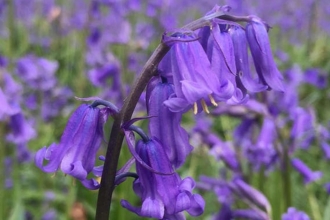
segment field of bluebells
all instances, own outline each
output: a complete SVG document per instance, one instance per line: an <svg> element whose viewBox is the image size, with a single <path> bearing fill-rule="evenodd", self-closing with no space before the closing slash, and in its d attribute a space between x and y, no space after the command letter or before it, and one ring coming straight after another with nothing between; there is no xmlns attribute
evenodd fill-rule
<svg viewBox="0 0 330 220"><path fill-rule="evenodd" d="M327 0L295 0L287 1L199 0L119 0L0 0L0 182L0 219L18 220L31 219L53 220L62 219L130 219L291 220L330 220L330 211L330 97L329 81L330 65L330 5Z"/></svg>

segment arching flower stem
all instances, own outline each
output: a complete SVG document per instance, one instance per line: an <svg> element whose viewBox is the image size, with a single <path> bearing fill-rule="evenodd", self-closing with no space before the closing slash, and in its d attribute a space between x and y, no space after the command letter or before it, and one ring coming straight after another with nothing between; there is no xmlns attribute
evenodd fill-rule
<svg viewBox="0 0 330 220"><path fill-rule="evenodd" d="M108 220L109 217L112 194L115 187L115 181L117 166L122 144L124 137L124 133L121 128L122 124L130 120L136 105L141 94L152 77L157 74L157 66L162 59L171 48L164 43L160 43L145 65L139 77L134 84L130 93L126 99L122 108L119 112L113 115L114 120L108 143L107 151L105 157L104 169L102 175L101 183L98 196L97 206L95 219L102 220ZM218 11L214 13L201 18L190 23L181 28L183 29L193 31L202 27L211 25L210 20L217 18L228 20L232 20L232 18L224 15L223 11Z"/></svg>

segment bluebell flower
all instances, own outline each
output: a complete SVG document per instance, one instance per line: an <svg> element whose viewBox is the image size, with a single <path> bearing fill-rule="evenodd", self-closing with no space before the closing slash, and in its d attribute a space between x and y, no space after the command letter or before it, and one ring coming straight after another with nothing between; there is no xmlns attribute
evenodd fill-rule
<svg viewBox="0 0 330 220"><path fill-rule="evenodd" d="M55 74L58 68L58 64L56 61L52 61L44 58L41 58L31 55L18 59L16 70L17 75L30 87L39 89L43 91L48 90L52 88L56 85L57 81Z"/></svg>
<svg viewBox="0 0 330 220"><path fill-rule="evenodd" d="M17 105L18 107L18 103L21 101L23 94L23 89L22 85L15 80L10 73L6 73L6 71L3 75L3 79L4 85L3 90L4 94L8 97L10 97L10 101L8 98L8 102L12 105Z"/></svg>
<svg viewBox="0 0 330 220"><path fill-rule="evenodd" d="M322 172L318 171L313 171L302 161L299 159L295 158L291 160L291 163L294 169L301 174L304 179L304 183L307 184L308 184L317 180L321 178L322 176Z"/></svg>
<svg viewBox="0 0 330 220"><path fill-rule="evenodd" d="M323 186L327 193L330 194L330 182L328 182L323 185Z"/></svg>
<svg viewBox="0 0 330 220"><path fill-rule="evenodd" d="M233 146L232 142L224 142L222 141L214 135L214 137L218 139L216 144L212 146L212 147L209 153L215 157L215 159L220 160L222 160L226 165L229 168L233 171L236 172L240 172L241 170L240 164L237 158L237 156ZM213 137L210 135L208 135L208 138Z"/></svg>
<svg viewBox="0 0 330 220"><path fill-rule="evenodd" d="M283 96L283 92L278 92L268 93L268 99L267 101L273 115L276 116L282 112L287 113L288 113L290 117L296 118L295 114L296 110L299 105L299 101L298 86L301 84L302 80L302 75L303 73L301 69L298 65L294 65L294 66L286 71L285 72L286 79L285 86L285 96Z"/></svg>
<svg viewBox="0 0 330 220"><path fill-rule="evenodd" d="M162 144L165 148L165 151L174 167L178 168L183 164L187 156L193 149L189 142L187 133L180 125L182 114L181 112L171 112L163 103L171 97L174 93L173 84L168 83L164 82L164 83L159 82L154 88L150 88L152 90L147 98L147 106L149 116L156 116L149 119L149 131L150 135L157 138ZM148 88L152 86L148 86Z"/></svg>
<svg viewBox="0 0 330 220"><path fill-rule="evenodd" d="M232 215L234 219L240 219L257 220L268 220L270 219L268 215L267 217L267 214L261 211L254 209L237 209L232 211Z"/></svg>
<svg viewBox="0 0 330 220"><path fill-rule="evenodd" d="M230 206L231 205L229 205L225 203L221 205L221 209L220 209L219 213L218 213L210 219L215 220L227 220L232 219L233 215L232 217L232 212Z"/></svg>
<svg viewBox="0 0 330 220"><path fill-rule="evenodd" d="M224 95L220 92L221 85L219 80L214 71L212 71L210 62L200 43L196 39L193 33L178 32L180 33L175 33L170 36L164 36L163 40L167 45L171 46L170 55L171 74L172 73L175 95L163 103L171 109L169 110L176 112L189 110L188 109L193 106L195 115L202 109L197 107L201 106L203 110L208 113L207 103L211 103L212 105L217 106L214 95Z"/></svg>
<svg viewBox="0 0 330 220"><path fill-rule="evenodd" d="M7 116L13 115L19 112L19 109L17 108L12 107L9 101L7 96L4 93L0 87L0 104L1 102L0 109L0 120L2 120Z"/></svg>
<svg viewBox="0 0 330 220"><path fill-rule="evenodd" d="M32 153L28 148L26 143L19 143L18 145L17 143L17 147L16 154L17 158L20 163L29 162L31 162L32 158L33 158Z"/></svg>
<svg viewBox="0 0 330 220"><path fill-rule="evenodd" d="M26 120L24 116L22 111L17 112L19 113L10 116L10 121L9 126L10 124L11 132L6 136L7 141L17 144L25 144L30 140L36 137L36 132L31 122Z"/></svg>
<svg viewBox="0 0 330 220"><path fill-rule="evenodd" d="M328 141L321 140L321 148L323 152L325 159L328 160L330 159L330 145L326 142Z"/></svg>
<svg viewBox="0 0 330 220"><path fill-rule="evenodd" d="M292 109L293 116L292 114L293 125L291 131L290 137L293 141L293 147L295 148L299 147L304 149L308 149L315 136L315 131L314 126L315 122L315 118L314 114L313 109L309 108L305 109L301 107L296 107L293 111Z"/></svg>
<svg viewBox="0 0 330 220"><path fill-rule="evenodd" d="M250 21L246 27L246 35L257 72L262 84L269 86L269 89L273 89L279 91L284 91L283 78L281 74L277 68L272 53L268 35L267 31L268 31L269 26L266 24L259 18L255 16L250 16Z"/></svg>
<svg viewBox="0 0 330 220"><path fill-rule="evenodd" d="M217 160L221 160L232 170L236 172L240 172L240 164L237 159L237 156L232 143L230 142L225 142L220 139L217 135L211 132L210 133L211 125L207 120L201 120L206 118L199 118L195 127L194 128L194 132L199 133L200 137L201 135L202 143L204 143L210 147L210 155L215 156L213 157Z"/></svg>
<svg viewBox="0 0 330 220"><path fill-rule="evenodd" d="M309 216L307 214L302 211L300 211L293 207L289 207L286 214L285 212L282 216L282 220L310 220Z"/></svg>
<svg viewBox="0 0 330 220"><path fill-rule="evenodd" d="M256 125L256 119L252 118L243 118L242 122L236 127L233 133L234 144L238 146L248 146L252 141L250 137L252 135L253 131L253 129Z"/></svg>
<svg viewBox="0 0 330 220"><path fill-rule="evenodd" d="M13 159L10 157L5 157L2 166L3 164L4 170L4 188L7 189L12 188L13 186L13 181L12 177L13 169Z"/></svg>
<svg viewBox="0 0 330 220"><path fill-rule="evenodd" d="M276 127L275 123L273 119L269 117L265 117L257 140L255 143L251 143L246 150L247 150L248 158L257 170L258 169L263 165L265 165L267 169L268 168L273 165L274 165L275 160L277 157L277 153L274 146L274 142L277 136Z"/></svg>
<svg viewBox="0 0 330 220"><path fill-rule="evenodd" d="M85 186L85 187L93 189L99 185L92 179L88 180L87 175L93 170L95 161L96 154L101 145L103 137L103 126L107 119L108 115L114 110L107 107L101 109L91 105L83 104L77 108L70 118L62 135L60 142L59 144L54 143L47 147L42 148L36 153L35 162L38 167L45 172L55 172L60 168L63 173L73 176L82 182ZM50 161L46 165L42 165L44 160Z"/></svg>
<svg viewBox="0 0 330 220"><path fill-rule="evenodd" d="M201 183L200 181L198 187L202 186L200 184L203 184L203 188L201 189L210 190L214 190L219 202L222 204L226 204L231 205L234 201L235 196L229 184L225 181L219 178L219 179L213 177L203 176L203 175L199 177L201 181Z"/></svg>
<svg viewBox="0 0 330 220"><path fill-rule="evenodd" d="M225 220L233 218L241 218L255 220L269 220L269 215L271 211L271 207L266 197L260 192L240 179L236 177L232 182L227 182L220 179L213 178L204 176L199 177L203 183L208 184L213 187L220 203L221 203L222 207L218 214L211 219L216 220ZM231 206L234 202L234 193L237 197L237 198L247 204L251 208L247 209L231 209Z"/></svg>
<svg viewBox="0 0 330 220"><path fill-rule="evenodd" d="M306 70L304 73L304 78L303 80L307 83L311 84L321 89L323 89L327 87L327 76L326 72L325 72L320 69L312 68L308 68L310 69L306 69Z"/></svg>
<svg viewBox="0 0 330 220"><path fill-rule="evenodd" d="M120 67L119 62L117 59L113 58L112 59L108 61L105 65L95 68L91 69L88 73L89 79L94 86L101 87L105 87L109 85L107 83L112 76L113 79L113 84L118 87L120 82Z"/></svg>
<svg viewBox="0 0 330 220"><path fill-rule="evenodd" d="M214 191L217 197L217 199L221 204L226 205L224 204L230 205L234 203L234 195L231 190L228 184L220 184L215 186L214 187ZM208 180L206 179L205 179L206 181Z"/></svg>
<svg viewBox="0 0 330 220"><path fill-rule="evenodd" d="M57 212L53 209L48 210L47 212L45 212L41 218L41 220L54 220L58 219L58 217Z"/></svg>
<svg viewBox="0 0 330 220"><path fill-rule="evenodd" d="M271 206L267 198L259 191L243 181L239 178L235 178L230 185L231 188L240 198L244 200L249 204L254 204L261 208L262 210L268 212L266 213L271 213Z"/></svg>
<svg viewBox="0 0 330 220"><path fill-rule="evenodd" d="M135 148L136 153L142 161L137 160L136 165L136 171L139 177L133 184L133 191L141 198L142 202L141 207L133 207L128 201L124 200L121 201L121 205L125 208L135 213L140 216L161 219L186 219L181 211L187 211L190 215L197 216L203 213L205 203L203 199L200 195L191 193L195 185L194 181L190 176L182 180L181 179L178 174L174 172L172 165L163 147L160 142L153 138L150 138L138 141ZM126 138L128 142L128 145L133 145L132 137L129 135L130 131L125 131ZM154 172L149 169L145 169L148 165L150 168L167 174L168 175L163 175Z"/></svg>
<svg viewBox="0 0 330 220"><path fill-rule="evenodd" d="M68 99L72 97L72 90L68 87L56 87L51 90L45 91L43 95L43 101L41 105L41 116L44 121L49 121L60 114L60 113L67 104L68 103Z"/></svg>
<svg viewBox="0 0 330 220"><path fill-rule="evenodd" d="M208 42L207 51L208 56L211 62L212 69L218 77L221 83L222 87L226 88L224 93L218 98L226 100L230 104L235 104L245 102L248 98L246 90L237 80L237 72L235 60L235 54L233 42L231 36L228 32L228 29L226 25L219 25L214 21L212 25L211 35Z"/></svg>
<svg viewBox="0 0 330 220"><path fill-rule="evenodd" d="M257 80L253 79L250 69L248 57L248 46L245 32L241 27L237 26L231 26L228 32L231 36L233 43L235 55L235 59L236 69L237 78L248 91L255 92L259 92L267 89L267 86L264 85L258 82Z"/></svg>

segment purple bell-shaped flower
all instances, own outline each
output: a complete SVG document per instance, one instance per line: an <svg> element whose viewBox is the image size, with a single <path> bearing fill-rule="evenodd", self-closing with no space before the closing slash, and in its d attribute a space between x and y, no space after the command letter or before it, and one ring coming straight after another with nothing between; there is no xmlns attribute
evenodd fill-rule
<svg viewBox="0 0 330 220"><path fill-rule="evenodd" d="M63 173L73 176L82 182L87 188L94 189L97 184L92 180L87 180L87 175L93 170L95 161L96 154L101 145L103 137L103 126L107 119L108 115L117 110L113 105L112 108L106 107L101 109L96 107L98 104L96 100L92 105L83 104L74 112L70 118L62 135L60 142L59 144L54 143L49 146L41 149L36 153L35 162L38 167L45 172L55 172L60 168ZM44 160L50 161L46 165L42 165Z"/></svg>
<svg viewBox="0 0 330 220"><path fill-rule="evenodd" d="M135 146L136 170L139 178L134 181L133 185L133 189L137 195L141 198L142 202L141 207L133 207L128 201L124 200L121 201L121 205L125 208L135 213L140 216L161 219L186 219L181 211L186 211L193 216L198 216L203 213L205 203L202 197L198 194L193 194L192 191L195 186L194 180L190 177L181 180L178 174L174 172L172 165L161 143L155 138L150 138L144 135L143 140L139 140ZM131 149L133 148L134 142L130 131L125 131L126 138ZM161 173L152 172L154 170Z"/></svg>
<svg viewBox="0 0 330 220"><path fill-rule="evenodd" d="M277 68L273 57L269 40L267 30L270 27L266 24L259 18L255 16L249 16L251 21L247 24L246 29L246 35L257 72L262 84L267 85L272 89L279 91L284 91L283 78L281 74Z"/></svg>
<svg viewBox="0 0 330 220"><path fill-rule="evenodd" d="M149 97L147 97L148 113L149 116L153 116L149 120L149 131L151 136L155 137L162 143L169 158L174 167L178 168L183 164L187 156L193 149L189 142L187 133L180 125L182 114L181 112L171 112L163 103L171 97L171 95L174 95L174 91L173 84L168 83L164 82L164 83L159 82L152 90Z"/></svg>
<svg viewBox="0 0 330 220"><path fill-rule="evenodd" d="M169 60L171 67L171 71L173 79L174 88L176 96L172 97L164 103L169 107L171 111L177 112L181 111L185 111L192 106L196 115L199 111L197 106L201 106L204 111L208 113L207 102L217 106L214 95L220 95L220 82L214 71L212 71L210 62L200 43L197 40L193 33L189 32L190 33L178 32L180 33L175 33L170 36L164 36L163 41L171 47L169 56L170 56Z"/></svg>

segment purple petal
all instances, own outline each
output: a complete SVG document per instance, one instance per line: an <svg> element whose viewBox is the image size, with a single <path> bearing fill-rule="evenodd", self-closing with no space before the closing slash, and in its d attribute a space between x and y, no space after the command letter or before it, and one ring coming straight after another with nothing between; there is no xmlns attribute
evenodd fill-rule
<svg viewBox="0 0 330 220"><path fill-rule="evenodd" d="M120 202L122 207L123 207L136 214L140 216L142 216L141 212L141 208L135 207L134 207L126 200L121 200Z"/></svg>
<svg viewBox="0 0 330 220"><path fill-rule="evenodd" d="M285 212L282 216L282 220L310 220L309 216L307 214L302 211L300 211L293 207L289 207L286 214Z"/></svg>
<svg viewBox="0 0 330 220"><path fill-rule="evenodd" d="M328 161L330 158L330 145L325 141L321 141L321 147L323 151L324 155L324 156Z"/></svg>
<svg viewBox="0 0 330 220"><path fill-rule="evenodd" d="M195 186L195 182L194 179L190 177L187 177L183 179L180 184L179 189L182 191L190 192L190 194L192 190Z"/></svg>
<svg viewBox="0 0 330 220"><path fill-rule="evenodd" d="M150 118L149 129L151 136L156 137L162 144L165 148L165 150L172 164L177 168L183 164L187 156L191 151L192 147L189 143L188 136L187 132L180 126L181 116L182 118L182 113L175 113L170 111L163 103L165 101L173 94L173 85L166 83L159 83L154 89L151 93L150 98L148 103L149 109L148 115L154 115L158 117Z"/></svg>
<svg viewBox="0 0 330 220"><path fill-rule="evenodd" d="M185 97L188 101L188 102L193 103L197 101L197 100L207 96L207 95L212 93L212 91L210 89L206 88L202 88L200 87L198 82L194 82L186 80L181 80L183 81L180 81L182 85L182 91Z"/></svg>
<svg viewBox="0 0 330 220"><path fill-rule="evenodd" d="M234 210L232 211L232 215L235 219L235 217L240 218L250 219L257 220L268 220L270 219L268 215L265 213L259 210L255 209L241 209L239 210Z"/></svg>
<svg viewBox="0 0 330 220"><path fill-rule="evenodd" d="M308 184L321 178L322 176L322 172L318 171L313 171L303 162L299 159L295 158L291 160L291 162L292 166L302 175L304 179L304 183L307 184Z"/></svg>
<svg viewBox="0 0 330 220"><path fill-rule="evenodd" d="M191 106L191 104L184 99L182 98L171 98L165 101L164 100L164 105L168 107L172 112L184 112L188 110Z"/></svg>
<svg viewBox="0 0 330 220"><path fill-rule="evenodd" d="M246 27L246 34L249 44L251 52L257 72L261 81L266 85L267 85L272 89L279 91L284 91L283 78L281 74L277 68L274 60L272 55L271 48L266 27L264 23L260 19L255 16L251 16L251 21Z"/></svg>
<svg viewBox="0 0 330 220"><path fill-rule="evenodd" d="M156 170L155 170L142 160L140 156L138 155L134 149L135 141L134 133L130 131L126 131L126 130L124 131L126 139L128 146L129 149L132 155L138 163L151 172L158 174L165 175L172 175L173 173L174 172L168 173L164 173L160 171Z"/></svg>
<svg viewBox="0 0 330 220"><path fill-rule="evenodd" d="M36 152L35 157L35 163L37 167L43 170L43 161L44 161L47 150L47 147L44 147L40 149Z"/></svg>
<svg viewBox="0 0 330 220"><path fill-rule="evenodd" d="M202 214L204 211L205 206L205 202L203 198L198 194L193 194L191 198L191 205L189 209L187 211L190 215L194 216L198 216Z"/></svg>
<svg viewBox="0 0 330 220"><path fill-rule="evenodd" d="M271 206L268 200L267 199L262 193L246 183L240 179L235 179L233 182L235 191L239 193L239 194L247 199L251 202L257 205L262 208L269 213L270 213L271 209Z"/></svg>
<svg viewBox="0 0 330 220"><path fill-rule="evenodd" d="M102 176L103 168L105 166L101 165L100 166L94 167L92 171L95 176L97 177L101 177Z"/></svg>
<svg viewBox="0 0 330 220"><path fill-rule="evenodd" d="M266 90L268 87L259 83L255 80L252 77L250 70L249 62L248 57L248 47L245 32L242 28L236 26L232 26L229 30L229 32L232 38L234 47L235 55L235 61L237 69L237 74L243 85L248 91L254 92L258 92Z"/></svg>
<svg viewBox="0 0 330 220"><path fill-rule="evenodd" d="M99 181L98 183L95 179L85 179L80 181L83 185L85 187L88 189L93 190L99 189L100 187Z"/></svg>
<svg viewBox="0 0 330 220"><path fill-rule="evenodd" d="M74 163L70 163L70 165L69 166L65 166L65 163L62 162L61 165L61 170L65 173L69 175L73 176L78 179L81 180L82 180L86 179L87 175L87 171L85 170L83 166L82 161L75 161Z"/></svg>
<svg viewBox="0 0 330 220"><path fill-rule="evenodd" d="M161 219L164 215L164 209L165 211L164 205L161 201L156 199L146 198L142 204L141 211L141 215L148 217Z"/></svg>
<svg viewBox="0 0 330 220"><path fill-rule="evenodd" d="M186 193L185 192L183 193L179 193L179 194L176 199L175 210L176 213L179 212L183 211L190 208L191 206L190 196Z"/></svg>

